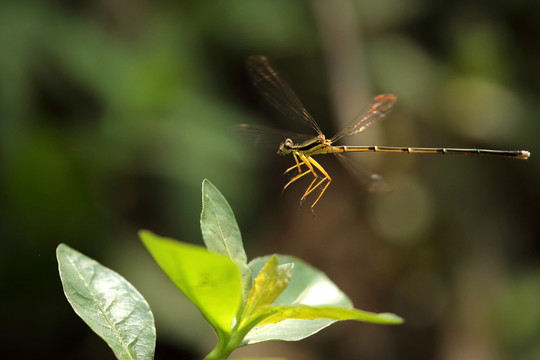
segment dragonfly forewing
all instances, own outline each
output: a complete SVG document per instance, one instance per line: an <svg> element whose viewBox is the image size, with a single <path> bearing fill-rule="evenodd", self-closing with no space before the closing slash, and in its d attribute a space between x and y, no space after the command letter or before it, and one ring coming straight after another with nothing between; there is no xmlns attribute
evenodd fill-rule
<svg viewBox="0 0 540 360"><path fill-rule="evenodd" d="M253 83L264 98L287 118L294 119L306 123L313 128L318 135L322 135L322 132L315 120L307 111L286 81L281 78L276 70L272 66L266 57L262 56L250 56L246 62L248 73Z"/></svg>

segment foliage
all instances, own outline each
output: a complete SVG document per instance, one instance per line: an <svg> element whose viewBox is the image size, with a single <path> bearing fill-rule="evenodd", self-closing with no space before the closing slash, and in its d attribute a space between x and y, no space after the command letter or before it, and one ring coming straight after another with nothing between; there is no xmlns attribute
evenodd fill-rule
<svg viewBox="0 0 540 360"><path fill-rule="evenodd" d="M65 295L76 313L87 323L89 327L107 342L114 352L118 359L144 359L151 358L154 352L156 335L153 316L148 304L142 296L131 284L118 274L93 260L63 244L57 247L57 258L59 266L59 271Z"/></svg>
<svg viewBox="0 0 540 360"><path fill-rule="evenodd" d="M203 209L201 215L201 227L206 248L177 241L156 235L148 231L141 231L140 236L145 246L158 264L171 280L197 307L218 335L218 343L206 359L224 359L240 346L271 340L297 341L311 335L339 320L355 320L379 324L401 324L403 319L393 314L387 313L378 314L354 309L349 298L321 272L293 256L274 255L257 258L248 263L234 215L226 200L210 182L205 180L203 184ZM152 356L155 344L155 331L152 313L143 297L122 277L92 260L64 245L60 245L57 250L60 273L66 296L77 314L99 335L106 341L119 359L148 358ZM252 281L252 273L257 275Z"/></svg>

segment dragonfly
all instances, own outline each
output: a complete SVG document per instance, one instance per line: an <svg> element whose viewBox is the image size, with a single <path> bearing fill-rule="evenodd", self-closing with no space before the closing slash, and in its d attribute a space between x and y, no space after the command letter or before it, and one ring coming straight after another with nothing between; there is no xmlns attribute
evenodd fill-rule
<svg viewBox="0 0 540 360"><path fill-rule="evenodd" d="M375 96L368 104L365 111L355 118L353 122L330 138L326 137L315 120L304 107L292 89L278 73L265 56L255 55L249 57L246 62L248 73L254 85L265 99L286 118L306 123L315 131L317 135L306 140L297 142L290 138L286 138L279 146L278 155L292 155L296 164L287 169L285 173L297 170L296 175L284 186L283 190L306 175L311 174L313 179L301 198L301 203L316 189L322 188L317 197L311 206L312 210L332 182L332 178L319 162L314 159L314 155L331 154L337 154L353 152L374 152L420 154L452 154L496 156L519 159L526 159L530 157L530 152L522 150L500 150L453 148L399 147L387 146L360 146L332 145L345 136L355 135L362 132L386 117L398 98L391 94L383 94Z"/></svg>

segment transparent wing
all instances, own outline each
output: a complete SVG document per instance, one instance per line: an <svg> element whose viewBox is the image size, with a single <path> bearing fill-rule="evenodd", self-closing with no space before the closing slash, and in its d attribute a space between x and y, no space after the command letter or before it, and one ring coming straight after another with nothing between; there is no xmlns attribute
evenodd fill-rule
<svg viewBox="0 0 540 360"><path fill-rule="evenodd" d="M262 56L250 56L246 62L248 73L252 81L255 86L266 100L287 118L291 119L300 120L308 124L320 135L323 135L317 123L304 107L296 95L287 83L282 79L271 65L266 57Z"/></svg>
<svg viewBox="0 0 540 360"><path fill-rule="evenodd" d="M368 127L386 117L396 101L396 96L391 94L382 94L373 98L367 106L365 111L362 111L349 126L340 131L332 137L331 142L335 142L345 136L353 135L363 131Z"/></svg>
<svg viewBox="0 0 540 360"><path fill-rule="evenodd" d="M263 145L276 148L283 141L288 138L293 139L298 142L306 141L313 138L313 135L301 134L285 131L262 125L248 124L238 124L231 127L229 131L232 135L240 137L244 140L246 140L254 145Z"/></svg>
<svg viewBox="0 0 540 360"><path fill-rule="evenodd" d="M343 154L339 153L334 153L334 154L346 169L370 192L375 193L386 193L391 191L391 186L387 183L383 177L375 173L363 166L347 157Z"/></svg>

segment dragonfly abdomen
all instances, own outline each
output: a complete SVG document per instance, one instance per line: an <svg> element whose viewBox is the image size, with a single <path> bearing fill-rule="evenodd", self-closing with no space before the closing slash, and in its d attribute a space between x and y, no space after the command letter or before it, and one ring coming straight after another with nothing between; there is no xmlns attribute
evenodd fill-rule
<svg viewBox="0 0 540 360"><path fill-rule="evenodd" d="M527 159L530 155L529 151L515 150L500 150L478 149L445 148L431 148L409 147L374 146L333 146L333 152L384 152L399 153L422 154L451 154L474 155L480 155L497 156L510 157L522 159Z"/></svg>

